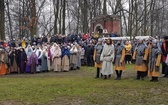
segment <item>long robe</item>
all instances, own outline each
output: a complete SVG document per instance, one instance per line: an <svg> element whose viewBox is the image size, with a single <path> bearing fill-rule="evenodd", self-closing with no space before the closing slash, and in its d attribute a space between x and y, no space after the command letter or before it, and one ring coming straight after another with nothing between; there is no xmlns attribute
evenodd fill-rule
<svg viewBox="0 0 168 105"><path fill-rule="evenodd" d="M36 70L37 72L41 72L41 63L42 51L41 49L36 49L36 51L35 52L38 58L38 65L36 66Z"/></svg>
<svg viewBox="0 0 168 105"><path fill-rule="evenodd" d="M70 53L70 68L72 69L76 69L77 67L77 55L78 51L76 47L74 46L73 46L70 51L71 55Z"/></svg>
<svg viewBox="0 0 168 105"><path fill-rule="evenodd" d="M50 47L48 47L47 57L48 57L47 61L48 71L51 71L52 58L52 53L51 55Z"/></svg>
<svg viewBox="0 0 168 105"><path fill-rule="evenodd" d="M62 71L69 71L69 67L70 69L69 64L70 53L69 49L63 49L62 52Z"/></svg>
<svg viewBox="0 0 168 105"><path fill-rule="evenodd" d="M25 72L26 68L27 55L26 54L24 51L22 51L20 57L20 63L19 61L20 65L20 72L23 73Z"/></svg>
<svg viewBox="0 0 168 105"><path fill-rule="evenodd" d="M18 67L16 59L17 61L17 57L16 52L13 52L9 54L10 62L10 73L14 73L18 72Z"/></svg>
<svg viewBox="0 0 168 105"><path fill-rule="evenodd" d="M81 50L82 50L80 46L78 46L77 59L77 65L76 63L78 69L79 68L81 67Z"/></svg>
<svg viewBox="0 0 168 105"><path fill-rule="evenodd" d="M35 53L36 52L33 52L28 61L27 64L30 68L30 69L31 70L26 72L35 73L36 71L36 66L38 63L38 58Z"/></svg>
<svg viewBox="0 0 168 105"><path fill-rule="evenodd" d="M46 72L44 71L48 71L47 60L47 56L44 50L42 57L41 58L41 71Z"/></svg>
<svg viewBox="0 0 168 105"><path fill-rule="evenodd" d="M0 61L1 59L0 66L0 75L4 75L8 73L8 69L7 65L8 61L8 58L5 52L0 52Z"/></svg>
<svg viewBox="0 0 168 105"><path fill-rule="evenodd" d="M168 76L168 66L165 62L167 57L168 51L167 53L168 49L168 41L164 41L161 46L162 54L162 74L165 74L165 76Z"/></svg>
<svg viewBox="0 0 168 105"><path fill-rule="evenodd" d="M115 53L114 49L114 45L110 44L112 45L109 45L105 44L101 55L100 60L103 61L102 66L102 71L101 71L103 75L109 75L113 74L113 69L114 71L113 67L113 63L112 63L114 59L114 51Z"/></svg>
<svg viewBox="0 0 168 105"><path fill-rule="evenodd" d="M57 44L55 48L54 47L54 52L52 58L53 62L53 66L52 64L54 71L61 71L61 50L59 46Z"/></svg>

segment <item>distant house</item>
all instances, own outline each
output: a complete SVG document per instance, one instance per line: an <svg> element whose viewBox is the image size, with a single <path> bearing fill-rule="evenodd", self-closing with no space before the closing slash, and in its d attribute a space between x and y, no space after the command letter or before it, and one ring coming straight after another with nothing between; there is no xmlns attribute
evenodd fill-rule
<svg viewBox="0 0 168 105"><path fill-rule="evenodd" d="M100 35L110 35L111 37L111 34L119 34L120 32L120 20L119 16L115 15L100 15L98 16L93 19L92 20L91 22L90 33L94 33L95 35L99 34Z"/></svg>

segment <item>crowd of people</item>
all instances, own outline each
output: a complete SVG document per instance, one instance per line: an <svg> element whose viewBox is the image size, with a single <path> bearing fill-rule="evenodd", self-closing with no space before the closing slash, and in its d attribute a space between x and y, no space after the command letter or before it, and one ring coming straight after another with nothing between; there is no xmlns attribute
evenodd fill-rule
<svg viewBox="0 0 168 105"><path fill-rule="evenodd" d="M2 42L1 40L0 46L1 44L0 51L1 62L0 69L1 67L0 74L1 75L15 73L30 73L45 72L52 71L59 72L64 71L75 70L80 69L81 65L94 66L93 56L94 48L94 40L85 35L84 34L81 38L81 35L77 35L65 36L56 35L56 36L47 37L47 36L40 37L34 36L31 41L27 41L24 37L23 40L17 41L19 40L12 40L8 42Z"/></svg>
<svg viewBox="0 0 168 105"><path fill-rule="evenodd" d="M161 39L150 38L145 40L141 39L132 42L132 44L128 41L118 40L115 44L109 37L106 41L104 45L102 45L101 40L98 40L98 44L95 47L95 53L94 58L96 65L97 69L97 73L96 78L99 78L100 74L103 79L107 79L110 78L114 70L116 73L116 80L121 80L122 73L125 69L125 65L128 64L134 63L134 68L137 72L136 80L137 79L138 80L142 79L143 81L146 76L152 77L151 78L150 82L157 82L160 75L160 65L162 62L162 74L164 74L163 78L164 77L168 78L168 37L166 36ZM101 58L98 61L97 58ZM104 47L99 47L102 46Z"/></svg>
<svg viewBox="0 0 168 105"><path fill-rule="evenodd" d="M162 40L158 39L148 39L144 40L140 39L132 41L128 40L122 40L114 41L108 38L104 41L101 37L97 40L89 36L85 35L78 35L62 36L60 35L48 37L49 36L38 37L34 36L34 38L30 41L25 40L24 38L20 41L12 40L7 43L1 42L0 55L1 60L0 65L0 75L12 73L32 73L53 71L58 72L65 71L81 69L79 68L84 65L89 66L95 66L97 69L96 78L102 77L104 79L109 79L115 70L116 74L116 80L120 80L122 76L122 71L126 69L124 65L134 63L135 67L135 70L137 70L137 75L136 79L138 80L140 79L144 80L144 77L148 75L152 78L151 81L158 81L159 74L160 68L160 63L162 63L162 73L165 74L164 77L168 77L168 64L167 66L168 58L167 56L168 52L168 42L167 37L163 37Z"/></svg>

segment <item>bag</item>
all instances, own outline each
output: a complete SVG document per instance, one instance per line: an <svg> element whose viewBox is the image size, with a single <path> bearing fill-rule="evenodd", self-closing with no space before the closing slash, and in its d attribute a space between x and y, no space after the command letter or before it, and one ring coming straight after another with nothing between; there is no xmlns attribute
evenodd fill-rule
<svg viewBox="0 0 168 105"><path fill-rule="evenodd" d="M165 63L168 65L168 53L166 59Z"/></svg>
<svg viewBox="0 0 168 105"><path fill-rule="evenodd" d="M95 61L98 65L101 61L100 60L100 56L102 55L98 54L97 53L95 60Z"/></svg>

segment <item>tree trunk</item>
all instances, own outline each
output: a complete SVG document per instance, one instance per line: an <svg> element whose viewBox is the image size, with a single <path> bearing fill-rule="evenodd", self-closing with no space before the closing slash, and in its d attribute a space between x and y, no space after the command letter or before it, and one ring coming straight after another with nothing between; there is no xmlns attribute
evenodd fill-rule
<svg viewBox="0 0 168 105"><path fill-rule="evenodd" d="M31 4L30 2L31 6L31 27L30 31L31 35L31 40L34 36L35 34L36 36L37 26L37 22L36 9L36 5L35 0L31 0Z"/></svg>
<svg viewBox="0 0 168 105"><path fill-rule="evenodd" d="M144 16L144 31L143 35L146 35L147 30L146 26L147 28L146 24L147 20L147 0L144 0L144 13L145 11Z"/></svg>
<svg viewBox="0 0 168 105"><path fill-rule="evenodd" d="M0 24L1 22L0 29L0 39L3 40L5 39L5 15L4 10L5 12L4 0L0 0Z"/></svg>
<svg viewBox="0 0 168 105"><path fill-rule="evenodd" d="M79 0L78 3L79 6L76 8L78 8L77 13L77 24L76 31L78 34L79 30L79 26L80 16L80 9L81 3L80 5L81 0Z"/></svg>
<svg viewBox="0 0 168 105"><path fill-rule="evenodd" d="M153 30L154 18L154 10L155 0L151 0L151 5L150 10L151 16L150 14L151 18L150 16L151 20L150 24L151 22L151 26L150 30L151 28L150 33L152 37L153 35Z"/></svg>
<svg viewBox="0 0 168 105"><path fill-rule="evenodd" d="M57 0L56 5L56 7L54 7L54 11L55 15L54 13L55 18L54 25L54 34L57 34L58 32L57 24L59 11L59 0ZM55 6L55 3L52 4ZM55 0L52 1L55 2Z"/></svg>
<svg viewBox="0 0 168 105"><path fill-rule="evenodd" d="M62 0L61 0L60 4L61 8L59 10L59 34L63 33L62 32Z"/></svg>
<svg viewBox="0 0 168 105"><path fill-rule="evenodd" d="M65 22L66 10L66 0L63 0L63 8L62 21L62 34L65 35Z"/></svg>
<svg viewBox="0 0 168 105"><path fill-rule="evenodd" d="M103 15L107 15L107 11L106 2L108 0L104 0L103 7Z"/></svg>
<svg viewBox="0 0 168 105"><path fill-rule="evenodd" d="M83 22L83 32L86 33L87 33L88 25L88 18L87 20L88 16L88 5L87 0L84 0L84 5L82 9L83 9L83 19L84 17Z"/></svg>

